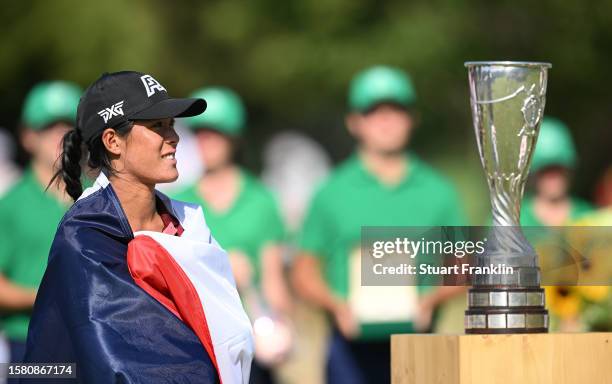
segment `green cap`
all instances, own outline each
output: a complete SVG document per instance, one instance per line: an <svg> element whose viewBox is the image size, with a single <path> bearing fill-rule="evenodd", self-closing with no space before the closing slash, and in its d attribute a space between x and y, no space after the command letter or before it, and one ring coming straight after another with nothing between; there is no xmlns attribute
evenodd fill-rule
<svg viewBox="0 0 612 384"><path fill-rule="evenodd" d="M576 151L568 128L563 122L558 119L550 117L545 117L541 125L540 130L532 160L531 171L536 172L547 166L563 166L569 168L573 168L576 163Z"/></svg>
<svg viewBox="0 0 612 384"><path fill-rule="evenodd" d="M22 113L22 120L23 124L32 129L39 130L50 124L61 121L75 122L77 109L81 94L81 89L73 83L62 81L41 82L33 87L28 94L25 100Z"/></svg>
<svg viewBox="0 0 612 384"><path fill-rule="evenodd" d="M365 111L377 104L384 102L392 102L407 107L413 104L416 100L416 93L410 77L407 73L399 69L386 66L376 66L367 69L357 74L353 79L350 86L349 97L349 108L352 110Z"/></svg>
<svg viewBox="0 0 612 384"><path fill-rule="evenodd" d="M246 112L240 97L233 91L224 87L210 87L197 90L189 96L193 98L203 98L207 103L207 108L205 112L199 115L185 119L185 124L193 130L206 128L215 130L230 136L237 136L241 134L244 128L246 119Z"/></svg>

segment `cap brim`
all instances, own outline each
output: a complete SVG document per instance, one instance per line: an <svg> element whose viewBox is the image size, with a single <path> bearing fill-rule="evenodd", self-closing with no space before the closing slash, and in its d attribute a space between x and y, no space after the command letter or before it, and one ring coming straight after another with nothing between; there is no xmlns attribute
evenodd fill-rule
<svg viewBox="0 0 612 384"><path fill-rule="evenodd" d="M128 117L131 119L141 119L145 120L154 119L181 117L189 117L198 115L205 111L207 104L205 100L200 98L188 98L180 99L177 98L173 99L165 99L143 110Z"/></svg>

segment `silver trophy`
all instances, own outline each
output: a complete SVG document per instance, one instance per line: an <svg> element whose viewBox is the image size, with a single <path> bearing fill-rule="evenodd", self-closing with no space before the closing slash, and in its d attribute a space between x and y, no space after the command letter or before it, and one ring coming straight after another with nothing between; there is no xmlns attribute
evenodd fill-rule
<svg viewBox="0 0 612 384"><path fill-rule="evenodd" d="M520 206L531 160L544 110L549 63L504 62L467 62L472 114L478 149L489 187L492 210L493 225L484 253L476 256L475 265L480 267L504 265L513 269L513 273L474 275L471 288L468 293L468 307L465 318L466 333L525 333L548 332L548 314L545 308L544 291L540 286L540 272L537 255L519 228Z"/></svg>

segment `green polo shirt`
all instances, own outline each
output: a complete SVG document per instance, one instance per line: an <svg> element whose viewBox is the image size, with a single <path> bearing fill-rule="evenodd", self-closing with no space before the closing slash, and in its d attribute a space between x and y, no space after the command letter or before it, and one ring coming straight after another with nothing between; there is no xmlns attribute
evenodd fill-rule
<svg viewBox="0 0 612 384"><path fill-rule="evenodd" d="M40 283L46 267L50 248L58 225L67 208L50 193L45 193L44 188L36 178L32 170L28 168L23 176L0 201L0 272L13 283L26 287L37 288ZM27 311L22 313L2 314L0 321L9 339L20 341L26 340L30 315Z"/></svg>
<svg viewBox="0 0 612 384"><path fill-rule="evenodd" d="M278 207L272 193L252 175L244 170L240 170L240 189L235 200L227 210L220 212L216 211L203 199L198 190L199 185L195 184L171 196L178 200L199 204L203 207L206 221L213 235L222 247L228 251L237 250L243 253L248 257L254 268L254 284L259 284L261 272L261 251L267 244L282 242L284 235L284 229Z"/></svg>
<svg viewBox="0 0 612 384"><path fill-rule="evenodd" d="M533 196L528 196L523 200L521 208L521 214L520 221L522 226L543 226L542 222L537 218L534 209L534 200ZM594 210L592 205L582 199L571 197L571 204L568 222L574 221L591 212Z"/></svg>
<svg viewBox="0 0 612 384"><path fill-rule="evenodd" d="M335 294L346 299L349 292L349 258L360 246L361 226L423 226L464 225L465 221L458 196L450 182L429 166L412 154L406 156L407 166L406 176L397 185L391 186L383 184L365 168L359 156L355 154L338 167L315 195L312 201L303 226L299 242L300 248L317 256L321 260L325 279ZM388 327L386 331L379 332L379 336L384 336L397 331L409 332L411 328L406 326L398 328ZM376 334L376 329L365 330L362 324L362 333Z"/></svg>

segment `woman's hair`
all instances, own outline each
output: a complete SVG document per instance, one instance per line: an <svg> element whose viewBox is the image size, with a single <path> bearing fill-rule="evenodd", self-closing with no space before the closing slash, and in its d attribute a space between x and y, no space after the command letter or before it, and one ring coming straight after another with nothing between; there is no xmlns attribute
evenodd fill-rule
<svg viewBox="0 0 612 384"><path fill-rule="evenodd" d="M83 149L87 148L87 163L90 169L98 169L110 174L114 174L109 154L102 142L102 134L96 136L88 143L83 143L83 139L78 129L72 129L64 135L62 142L63 150L59 158L60 164L59 170L55 173L47 188L55 182L59 185L60 181L64 181L66 193L76 201L83 191L81 180L82 166L81 161L83 158ZM120 136L128 135L133 126L133 121L127 121L113 128Z"/></svg>

